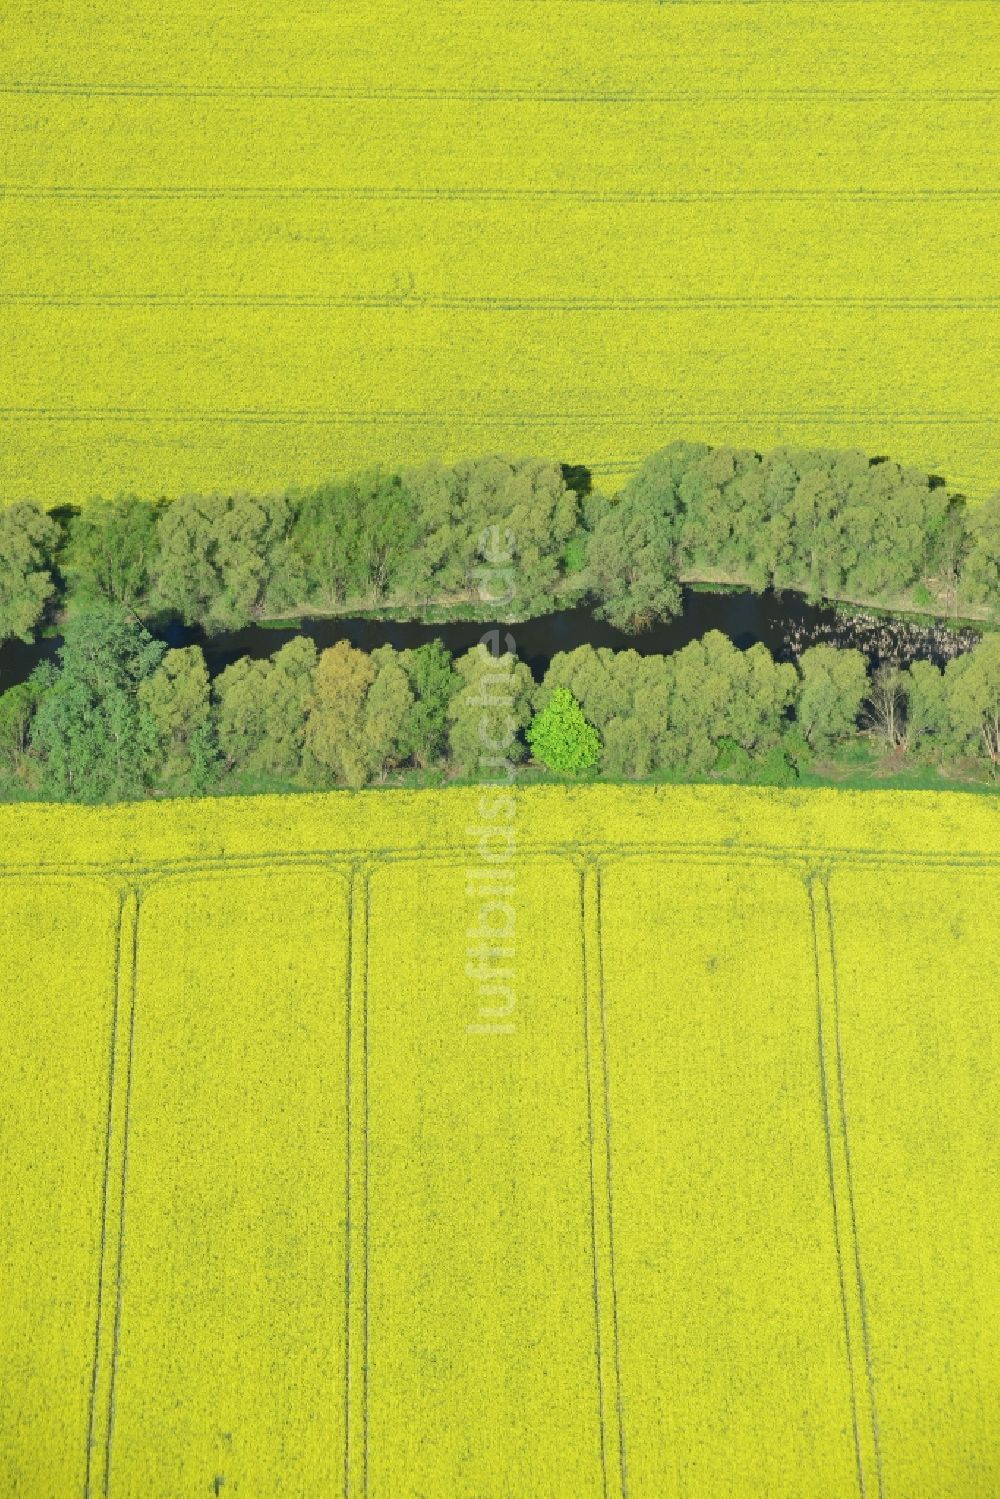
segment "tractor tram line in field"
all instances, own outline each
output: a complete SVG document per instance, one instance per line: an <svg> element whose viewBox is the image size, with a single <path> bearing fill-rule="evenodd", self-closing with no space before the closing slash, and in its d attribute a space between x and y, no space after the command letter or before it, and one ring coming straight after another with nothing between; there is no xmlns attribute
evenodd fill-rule
<svg viewBox="0 0 1000 1499"><path fill-rule="evenodd" d="M375 849L367 857L351 846L227 855L184 856L145 863L122 859L69 861L65 863L8 861L0 864L0 879L83 880L116 879L138 881L144 889L158 881L195 874L268 872L277 869L337 869L344 873L368 862L375 867L427 862L445 868L466 867L472 850L456 843L449 851L420 845ZM783 863L818 871L845 864L967 870L1000 868L1000 854L899 848L869 848L814 844L737 844L730 842L687 843L675 840L636 841L615 846L584 840L562 842L522 842L518 851L526 857L594 860L605 867L617 861L644 857L721 864L745 860Z"/></svg>
<svg viewBox="0 0 1000 1499"><path fill-rule="evenodd" d="M602 968L600 948L599 868L583 862L579 867L580 890L579 907L588 1136L590 1156L591 1243L603 1492L606 1499L627 1499L616 1285L615 1281L613 1205L611 1181L611 1131L607 1080ZM610 1341L614 1360L608 1361L606 1342ZM610 1322L611 1339L607 1341L605 1330Z"/></svg>
<svg viewBox="0 0 1000 1499"><path fill-rule="evenodd" d="M106 1280L110 1285L111 1277L108 1273L108 1234L112 1188L112 1161L115 1131L115 1106L119 1043L119 1018L125 1008L123 1001L123 950L127 921L126 913L131 897L126 889L119 891L115 940L113 994L110 1031L107 1094L107 1110L100 1212L101 1230L98 1264L97 1297L93 1355L88 1410L84 1489L85 1499L90 1499L94 1489L92 1480L94 1455L97 1446L98 1390L102 1360L105 1313ZM119 1177L115 1172L115 1187Z"/></svg>
<svg viewBox="0 0 1000 1499"><path fill-rule="evenodd" d="M830 986L829 965L832 956L831 935L816 896L817 879L809 878L808 888L815 971L818 1070L831 1210L847 1362L850 1376L852 1425L855 1448L859 1494L864 1499L868 1491L866 1480L868 1433L861 1407L855 1347L859 1340L856 1329L859 1318L864 1328L864 1307L861 1275L846 1148L840 1162L834 1138L846 1147L846 1135L833 1124L829 1062L827 1058L829 1026L826 1019L827 990ZM872 1429L877 1448L877 1428L874 1422L874 1399L867 1345L867 1334L863 1332L869 1393L872 1404ZM844 1199L845 1194L850 1202L850 1239L853 1250L845 1250ZM882 1496L881 1473L879 1469L877 1495ZM839 1094L843 1124L843 1093ZM849 1275L846 1264L853 1265L854 1275Z"/></svg>
<svg viewBox="0 0 1000 1499"><path fill-rule="evenodd" d="M871 1428L879 1499L884 1493L883 1468L869 1317L865 1280L863 1269L850 1142L845 1073L841 1027L836 935L829 873L820 879L822 898L819 908L824 943L828 946L830 972L840 1133L850 1218L851 1238L855 1271ZM815 881L810 891L810 899L814 900Z"/></svg>
<svg viewBox="0 0 1000 1499"><path fill-rule="evenodd" d="M142 890L136 890L124 903L123 916L127 923L127 938L125 950L129 958L127 979L128 993L128 1032L124 1087L124 1105L121 1123L121 1151L120 1194L118 1207L114 1318L111 1342L104 1452L103 1495L107 1498L111 1491L112 1459L123 1307L123 1277L126 1240L126 1216L128 1200L128 1179L133 1073L134 1069L139 947L139 923L142 899Z"/></svg>
<svg viewBox="0 0 1000 1499"><path fill-rule="evenodd" d="M598 1047L599 1057L599 1094L603 1101L603 1167L605 1200L602 1205L607 1220L607 1277L610 1300L614 1364L614 1382L618 1469L622 1499L628 1499L628 1486L621 1360L621 1348L617 1275L615 1257L615 1236L612 1116L604 974L604 939L601 892L601 862L592 858L583 874L589 898L583 916L593 928L596 966L596 989L599 1017Z"/></svg>

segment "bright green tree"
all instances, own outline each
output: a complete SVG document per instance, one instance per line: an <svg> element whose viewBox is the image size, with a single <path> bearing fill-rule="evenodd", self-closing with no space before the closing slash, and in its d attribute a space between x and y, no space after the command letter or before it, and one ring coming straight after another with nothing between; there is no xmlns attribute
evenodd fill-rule
<svg viewBox="0 0 1000 1499"><path fill-rule="evenodd" d="M527 730L526 736L534 757L549 769L558 772L568 772L588 769L597 763L600 753L600 742L596 731L585 717L579 703L567 688L558 688L552 694L546 707L534 717Z"/></svg>

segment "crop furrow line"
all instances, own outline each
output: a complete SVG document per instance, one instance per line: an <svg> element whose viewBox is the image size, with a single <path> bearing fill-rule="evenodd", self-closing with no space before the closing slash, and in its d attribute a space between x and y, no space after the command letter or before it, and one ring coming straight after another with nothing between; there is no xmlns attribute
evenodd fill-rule
<svg viewBox="0 0 1000 1499"><path fill-rule="evenodd" d="M866 1489L858 1391L846 1273L840 1210L838 1196L831 1116L831 1101L826 1056L827 1040L824 1021L824 988L821 975L820 936L815 893L815 879L806 882L810 911L815 982L818 1069L828 1185L839 1290L851 1400L851 1418L857 1480L860 1499L865 1499Z"/></svg>
<svg viewBox="0 0 1000 1499"><path fill-rule="evenodd" d="M661 297L462 296L423 294L324 295L267 293L252 294L204 293L88 293L0 292L0 305L46 308L190 308L195 309L260 308L350 310L363 309L399 311L621 312L844 309L849 310L920 311L976 311L1000 309L1000 297L804 296L750 296L712 295Z"/></svg>
<svg viewBox="0 0 1000 1499"><path fill-rule="evenodd" d="M521 425L554 425L572 423L646 429L675 422L697 423L739 420L744 425L758 420L796 424L856 425L863 422L884 421L900 426L977 426L997 422L995 412L968 413L948 412L909 413L872 410L810 410L767 412L703 412L661 411L640 417L624 412L579 413L463 412L452 411L430 412L287 410L260 408L233 409L5 407L0 409L0 419L9 421L178 423L233 424L244 426L288 424L375 426L390 423L407 427L436 428L458 421L470 427L506 423Z"/></svg>
<svg viewBox="0 0 1000 1499"><path fill-rule="evenodd" d="M598 864L595 869L595 914L597 933L598 998L600 1018L605 1149L605 1167L609 1241L609 1276L611 1293L619 1455L619 1470L622 1499L628 1499L628 1482L622 1378L621 1374L620 1327L615 1248L614 1188L613 1182L611 1089L606 1008L603 913L602 908L602 870Z"/></svg>
<svg viewBox="0 0 1000 1499"><path fill-rule="evenodd" d="M249 85L111 82L97 83L67 81L11 80L0 82L0 95L35 97L100 99L109 98L249 101L386 102L606 104L627 107L666 104L718 103L751 104L822 102L836 104L992 103L1000 99L1000 90L992 88L836 88L807 86L757 89L750 98L745 90L684 88L659 91L470 86L438 87L405 86Z"/></svg>
<svg viewBox="0 0 1000 1499"><path fill-rule="evenodd" d="M636 858L710 862L790 860L812 862L823 860L860 867L887 865L993 872L1000 868L1000 853L864 848L844 846L714 843L689 843L666 841L612 844L595 841L521 843L520 852L524 858L557 856L573 859L585 854L605 865ZM157 879L209 878L230 873L265 871L276 867L307 868L339 862L349 866L358 860L360 849L348 847L311 850L266 851L244 856L232 855L179 857L146 864L117 861L83 861L61 864L0 864L1 878L92 879L99 876L126 879ZM475 845L456 844L441 851L419 845L364 850L364 856L376 866L423 861L451 868L466 864Z"/></svg>
<svg viewBox="0 0 1000 1499"><path fill-rule="evenodd" d="M120 1198L118 1206L118 1238L115 1275L115 1309L113 1326L104 1455L103 1493L106 1499L110 1495L113 1436L123 1304L123 1274L125 1247L125 1232L134 1054L140 921L142 894L138 888L134 893L134 904L131 923L128 1038L125 1078L125 1095L122 1131L122 1157Z"/></svg>
<svg viewBox="0 0 1000 1499"><path fill-rule="evenodd" d="M658 204L739 201L794 202L854 202L995 201L1000 197L1000 186L947 186L903 188L855 187L778 187L768 188L730 187L660 191L633 189L550 187L416 186L304 186L245 184L136 186L112 185L85 187L9 183L0 185L0 198L17 200L109 201L114 200L154 201L197 200L393 202L467 201L472 202L572 202L606 204Z"/></svg>
<svg viewBox="0 0 1000 1499"><path fill-rule="evenodd" d="M90 1499L92 1491L93 1456L96 1439L97 1397L102 1344L105 1283L115 1107L116 1058L119 1014L121 1005L122 949L128 896L125 890L119 892L113 963L113 992L107 1082L107 1103L100 1210L100 1232L96 1310L93 1353L88 1401L87 1436L84 1488L85 1499Z"/></svg>
<svg viewBox="0 0 1000 1499"><path fill-rule="evenodd" d="M846 1096L845 1072L840 1013L840 1001L835 922L828 875L822 882L824 912L829 948L832 982L833 1024L840 1123L846 1175L854 1266L859 1302L865 1370L876 1464L877 1490L880 1499L884 1492L878 1409L868 1306L859 1235Z"/></svg>

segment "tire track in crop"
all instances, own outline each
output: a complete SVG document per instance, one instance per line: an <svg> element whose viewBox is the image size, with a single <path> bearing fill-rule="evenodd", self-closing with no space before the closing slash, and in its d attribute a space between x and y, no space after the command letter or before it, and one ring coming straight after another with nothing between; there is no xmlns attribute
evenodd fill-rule
<svg viewBox="0 0 1000 1499"><path fill-rule="evenodd" d="M701 295L679 296L524 296L399 293L370 294L179 292L112 293L0 291L0 305L42 308L223 309L351 310L576 313L608 312L771 311L818 310L923 312L928 311L1000 311L1000 296L793 296Z"/></svg>
<svg viewBox="0 0 1000 1499"><path fill-rule="evenodd" d="M761 862L794 860L813 866L820 862L959 870L995 870L1000 867L1000 853L878 848L839 845L714 842L686 842L666 840L613 844L608 840L526 841L519 845L524 856L587 856L609 861L649 857L714 864L736 861ZM356 864L361 852L357 847L264 851L246 855L182 856L147 864L110 860L77 861L58 864L0 863L0 878L91 879L97 874L146 881L233 870L266 871L279 867L312 868L341 862L348 870ZM385 864L430 861L464 868L473 845L453 844L437 849L421 844L370 849L367 855L381 867Z"/></svg>
<svg viewBox="0 0 1000 1499"><path fill-rule="evenodd" d="M344 1499L348 1499L350 1471L350 1444L349 1439L351 1404L351 1299L352 1277L351 1249L352 1231L352 1201L351 1194L352 1172L352 1007L354 927L355 919L355 882L352 871L347 884L347 917L345 983L345 1226L344 1329L344 1391L343 1412L344 1434L343 1483Z"/></svg>
<svg viewBox="0 0 1000 1499"><path fill-rule="evenodd" d="M872 1438L874 1444L878 1497L882 1499L884 1488L877 1400L867 1300L858 1227L850 1144L840 1013L840 1000L835 923L828 875L822 879L823 909L832 980L833 1019L840 1126L847 1186L853 1255L859 1305Z"/></svg>
<svg viewBox="0 0 1000 1499"><path fill-rule="evenodd" d="M612 1499L609 1477L609 1441L607 1413L605 1353L603 1345L602 1288L601 1267L606 1254L610 1225L608 1203L604 1200L598 1205L598 1156L600 1151L594 1106L595 1088L595 1047L591 1042L592 1018L592 985L596 966L589 936L593 899L591 893L592 873L586 864L578 864L581 958L581 975L588 1138L593 1290L602 1484L603 1499Z"/></svg>
<svg viewBox="0 0 1000 1499"><path fill-rule="evenodd" d="M682 88L659 91L600 89L572 89L490 86L403 86L276 84L149 83L23 80L0 80L0 95L61 98L178 100L375 102L595 104L629 107L666 104L747 103L747 90ZM1000 89L947 87L923 89L799 87L755 89L753 102L772 103L819 102L837 104L991 103L1000 98Z"/></svg>
<svg viewBox="0 0 1000 1499"><path fill-rule="evenodd" d="M815 976L817 1053L829 1193L851 1398L851 1415L859 1493L863 1499L869 1494L871 1471L875 1471L877 1496L882 1499L882 1475L864 1293L860 1265L843 1100L835 963L825 872L812 871L807 877ZM858 1370L859 1352L866 1368L863 1382ZM837 1077L836 1093L831 1086L831 1077ZM832 1012L833 1024L828 1023L828 1011Z"/></svg>
<svg viewBox="0 0 1000 1499"><path fill-rule="evenodd" d="M344 1499L364 1499L368 1490L368 1283L369 1261L368 1186L369 1175L368 1032L368 993L371 865L355 863L351 872L349 903L347 1059L347 1248L346 1259L345 1418Z"/></svg>
<svg viewBox="0 0 1000 1499"><path fill-rule="evenodd" d="M860 1428L851 1318L848 1299L836 1178L830 1110L830 1094L827 1072L823 996L820 962L820 944L814 884L810 879L807 885L810 910L815 979L815 988L818 1064L825 1150L839 1292L851 1397L851 1419L858 1489L861 1499L866 1499L866 1486Z"/></svg>
<svg viewBox="0 0 1000 1499"><path fill-rule="evenodd" d="M856 425L880 421L899 426L980 426L998 421L997 412L897 412L857 409L722 412L660 411L637 417L627 411L530 413L517 411L466 413L455 411L342 411L322 409L232 408L0 407L0 420L19 421L78 422L194 423L252 425L304 424L358 426L377 426L390 423L407 427L440 427L454 422L467 426L484 426L502 423L527 426L544 426L574 423L642 428L657 427L674 422L742 422L764 421L797 424Z"/></svg>
<svg viewBox="0 0 1000 1499"><path fill-rule="evenodd" d="M601 1081L603 1097L604 1160L607 1209L609 1279L611 1299L616 1401L619 1475L622 1499L628 1499L628 1478L620 1346L620 1328L615 1251L612 1116L606 1004L603 915L602 910L602 868L600 862L594 862L594 917L597 938L596 947L597 988L600 1021Z"/></svg>
<svg viewBox="0 0 1000 1499"><path fill-rule="evenodd" d="M1000 186L884 188L875 187L771 188L730 187L662 190L590 187L516 187L408 185L387 186L220 184L209 186L183 185L110 185L85 187L0 183L0 199L74 201L193 201L242 200L246 201L417 202L453 201L484 202L572 202L606 204L655 204L719 202L724 201L921 203L927 201L995 201L1000 198Z"/></svg>
<svg viewBox="0 0 1000 1499"><path fill-rule="evenodd" d="M96 1429L99 1385L104 1341L106 1269L108 1250L109 1226L116 1112L116 1083L119 1017L122 1012L122 953L126 927L133 918L130 894L124 890L119 893L113 964L113 992L107 1076L107 1103L104 1154L101 1194L97 1292L94 1339L88 1406L84 1488L85 1499L92 1499L93 1461L97 1437Z"/></svg>
<svg viewBox="0 0 1000 1499"><path fill-rule="evenodd" d="M115 1278L115 1305L107 1406L107 1419L104 1448L103 1494L105 1499L110 1495L113 1434L123 1300L123 1270L125 1247L126 1209L130 1121L134 1055L140 920L142 892L136 888L131 926L128 1020L128 1040L125 1079L125 1093L122 1126L122 1154L120 1195L118 1207L118 1233Z"/></svg>

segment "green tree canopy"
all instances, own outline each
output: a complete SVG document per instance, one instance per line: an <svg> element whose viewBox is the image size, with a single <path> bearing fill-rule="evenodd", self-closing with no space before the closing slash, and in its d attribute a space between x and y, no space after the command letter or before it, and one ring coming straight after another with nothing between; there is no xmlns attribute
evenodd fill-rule
<svg viewBox="0 0 1000 1499"><path fill-rule="evenodd" d="M949 662L945 670L945 686L952 733L956 742L965 752L986 760L995 776L1000 770L1000 633L986 635L972 651Z"/></svg>
<svg viewBox="0 0 1000 1499"><path fill-rule="evenodd" d="M288 496L295 516L290 532L288 573L282 591L287 594L298 592L298 600L326 609L335 608L351 599L372 606L388 594L407 590L415 564L414 560L420 541L415 500L405 486L400 475L376 468L344 480L333 481Z"/></svg>
<svg viewBox="0 0 1000 1499"><path fill-rule="evenodd" d="M172 790L194 793L206 790L213 778L216 758L209 677L203 653L198 646L166 651L157 668L139 684L137 695L140 708L150 727L153 748L149 773L151 781Z"/></svg>
<svg viewBox="0 0 1000 1499"><path fill-rule="evenodd" d="M60 530L51 517L32 501L22 501L0 508L0 641L12 636L28 643L54 588L51 568Z"/></svg>
<svg viewBox="0 0 1000 1499"><path fill-rule="evenodd" d="M407 674L413 699L406 721L405 736L408 752L418 766L427 768L443 758L447 748L448 706L459 685L451 654L438 639L413 650L401 652L398 660Z"/></svg>
<svg viewBox="0 0 1000 1499"><path fill-rule="evenodd" d="M799 661L799 681L795 704L797 722L810 747L818 753L826 752L855 732L860 711L868 690L868 669L864 656L856 650L842 650L826 643L805 650Z"/></svg>
<svg viewBox="0 0 1000 1499"><path fill-rule="evenodd" d="M267 602L286 603L289 584L288 537L292 512L284 496L214 495L188 495L165 505L157 523L158 550L153 575L153 600L156 606L179 614L187 624L201 624L209 631L234 630L249 623Z"/></svg>
<svg viewBox="0 0 1000 1499"><path fill-rule="evenodd" d="M521 736L531 719L534 685L529 668L513 652L500 651L497 655L482 642L455 661L459 685L448 705L450 759L463 774L470 775L479 772L491 777L499 774L507 763L517 763L525 757L525 746Z"/></svg>
<svg viewBox="0 0 1000 1499"><path fill-rule="evenodd" d="M139 707L138 694L142 683L156 670L165 648L116 606L102 603L67 620L58 671L39 705L32 729L32 744L42 756L45 788L61 796L85 800L118 799L140 795L155 748L151 726Z"/></svg>
<svg viewBox="0 0 1000 1499"><path fill-rule="evenodd" d="M217 705L217 742L230 767L252 774L293 780L302 771L307 711L311 702L317 657L312 639L301 635L288 642L266 660L239 659L221 673L212 686Z"/></svg>
<svg viewBox="0 0 1000 1499"><path fill-rule="evenodd" d="M527 730L527 740L535 758L550 770L561 772L569 772L587 769L595 765L599 759L600 743L596 730L586 719L579 703L567 688L557 688L552 694L546 707L534 717Z"/></svg>
<svg viewBox="0 0 1000 1499"><path fill-rule="evenodd" d="M994 615L1000 615L1000 491L972 512L969 517L969 551L962 577L963 594L972 603L987 606Z"/></svg>
<svg viewBox="0 0 1000 1499"><path fill-rule="evenodd" d="M139 609L146 601L157 550L156 507L132 495L123 495L113 500L94 498L70 519L66 544L61 564L69 584L70 598L75 605L89 606L98 601L119 604L128 609Z"/></svg>
<svg viewBox="0 0 1000 1499"><path fill-rule="evenodd" d="M376 668L371 656L350 646L347 641L341 641L320 653L315 673L313 695L306 727L306 745L308 753L315 765L349 786L362 786L367 778L369 765L365 736L365 706L368 690L375 678Z"/></svg>

